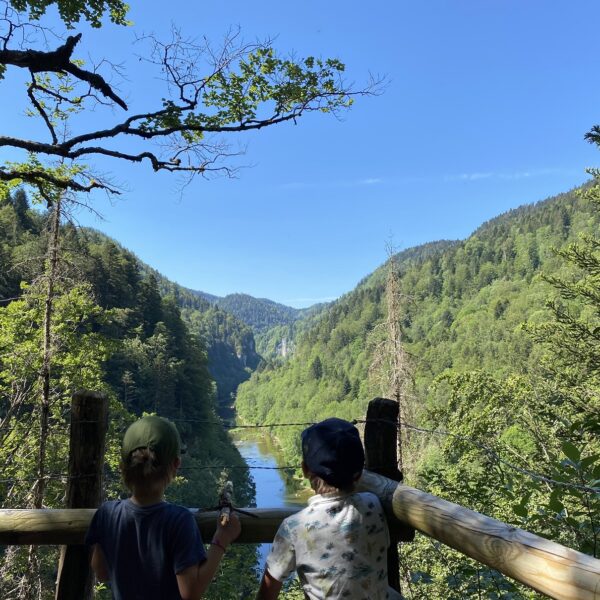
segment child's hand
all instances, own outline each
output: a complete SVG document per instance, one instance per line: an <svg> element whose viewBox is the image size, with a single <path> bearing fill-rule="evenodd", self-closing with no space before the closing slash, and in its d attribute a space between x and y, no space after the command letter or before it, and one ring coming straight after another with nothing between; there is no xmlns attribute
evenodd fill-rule
<svg viewBox="0 0 600 600"><path fill-rule="evenodd" d="M218 520L217 529L214 536L222 545L226 547L238 537L241 531L241 525L239 519L233 511L229 517L229 523L223 526Z"/></svg>

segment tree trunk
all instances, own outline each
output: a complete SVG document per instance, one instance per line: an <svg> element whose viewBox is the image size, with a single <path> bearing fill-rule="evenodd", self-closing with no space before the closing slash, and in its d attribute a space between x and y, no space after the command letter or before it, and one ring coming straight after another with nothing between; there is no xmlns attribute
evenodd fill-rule
<svg viewBox="0 0 600 600"><path fill-rule="evenodd" d="M37 479L33 495L33 508L42 508L45 489L45 470L47 441L49 430L50 392L50 385L52 350L52 318L54 294L59 258L59 242L62 199L59 195L54 207L48 249L45 272L46 280L46 291L43 324L43 360L40 374L41 392L39 429L40 436L37 465Z"/></svg>
<svg viewBox="0 0 600 600"><path fill-rule="evenodd" d="M59 241L62 198L59 196L54 206L51 223L45 267L46 289L43 324L42 363L39 377L41 393L40 399L39 444L37 460L37 479L32 490L32 503L34 509L42 509L46 485L46 463L47 443L49 431L50 397L50 384L52 349L52 319L54 292L59 260ZM25 576L25 582L23 597L34 597L36 588L41 585L39 577L39 562L36 546L30 546L28 561L28 572Z"/></svg>

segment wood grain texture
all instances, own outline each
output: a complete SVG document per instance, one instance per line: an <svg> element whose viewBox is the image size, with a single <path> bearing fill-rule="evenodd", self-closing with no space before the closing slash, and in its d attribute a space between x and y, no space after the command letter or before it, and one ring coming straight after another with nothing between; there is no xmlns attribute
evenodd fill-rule
<svg viewBox="0 0 600 600"><path fill-rule="evenodd" d="M32 544L41 545L82 544L92 517L96 509L2 509L0 513L0 545L27 545Z"/></svg>
<svg viewBox="0 0 600 600"><path fill-rule="evenodd" d="M396 517L411 524L417 529L475 559L494 568L540 592L558 600L600 600L600 561L591 557L520 529L480 514L413 488L399 486L393 495L393 510Z"/></svg>
<svg viewBox="0 0 600 600"><path fill-rule="evenodd" d="M268 509L244 508L243 510L255 515L259 518L254 518L238 513L242 528L240 536L235 543L271 543L283 519L296 513L300 509ZM201 535L204 540L208 540L212 538L216 528L217 518L220 512L216 511L209 512L199 512L194 515L200 529Z"/></svg>
<svg viewBox="0 0 600 600"><path fill-rule="evenodd" d="M95 509L1 509L0 514L0 545L21 545L36 544L45 545L82 544ZM245 510L259 518L239 515L242 526L242 532L237 542L242 543L271 543L282 520L298 511L291 509L262 509L250 508ZM218 510L209 512L195 512L195 518L204 540L210 540L216 528Z"/></svg>
<svg viewBox="0 0 600 600"><path fill-rule="evenodd" d="M101 504L106 432L108 428L108 399L102 394L91 391L81 391L73 394L71 408L70 439L68 480L66 498L67 508L97 508ZM55 600L90 600L93 596L93 579L90 563L90 549L82 545L68 545L61 548L55 594Z"/></svg>
<svg viewBox="0 0 600 600"><path fill-rule="evenodd" d="M559 600L600 600L600 560L561 545L411 487L392 484L391 480L372 473L365 473L360 483L362 489L372 491L381 497L389 518L395 518L410 525L425 534L459 551L552 598Z"/></svg>
<svg viewBox="0 0 600 600"><path fill-rule="evenodd" d="M403 480L403 476L398 467L397 442L397 431L399 412L399 403L393 400L382 398L375 398L369 402L364 433L365 468L398 482ZM387 523L391 540L387 552L387 570L389 586L396 591L401 592L398 541L413 541L415 530L396 520L392 520Z"/></svg>

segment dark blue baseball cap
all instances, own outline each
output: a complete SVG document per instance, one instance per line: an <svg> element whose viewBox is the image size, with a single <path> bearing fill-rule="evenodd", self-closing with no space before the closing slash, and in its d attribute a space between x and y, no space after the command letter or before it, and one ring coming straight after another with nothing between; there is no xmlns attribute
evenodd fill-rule
<svg viewBox="0 0 600 600"><path fill-rule="evenodd" d="M345 488L351 485L360 475L363 469L365 458L364 451L357 428L348 421L333 417L322 421L311 426L302 432L302 447L304 463L309 470L329 484L337 488Z"/></svg>

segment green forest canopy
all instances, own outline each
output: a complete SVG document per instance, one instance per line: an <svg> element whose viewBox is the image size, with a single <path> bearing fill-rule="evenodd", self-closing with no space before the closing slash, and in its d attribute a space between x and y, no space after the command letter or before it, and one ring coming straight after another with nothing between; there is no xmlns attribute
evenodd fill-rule
<svg viewBox="0 0 600 600"><path fill-rule="evenodd" d="M400 284L405 300L400 318L403 344L413 361L414 377L405 426L404 463L411 484L468 507L596 556L599 550L597 521L600 480L598 357L600 300L598 239L600 187L596 184L512 211L485 223L465 241L432 243L399 253ZM292 358L264 366L239 388L236 403L239 417L246 423L284 423L314 421L334 415L352 420L363 418L368 400L382 393L372 373L374 353L386 332L385 265L315 317L315 321L296 334ZM404 552L404 583L415 598L506 598L532 598L536 594L446 548L434 548L427 540L420 538ZM289 464L300 462L299 430L274 427L274 431ZM417 433L411 426L444 434Z"/></svg>

